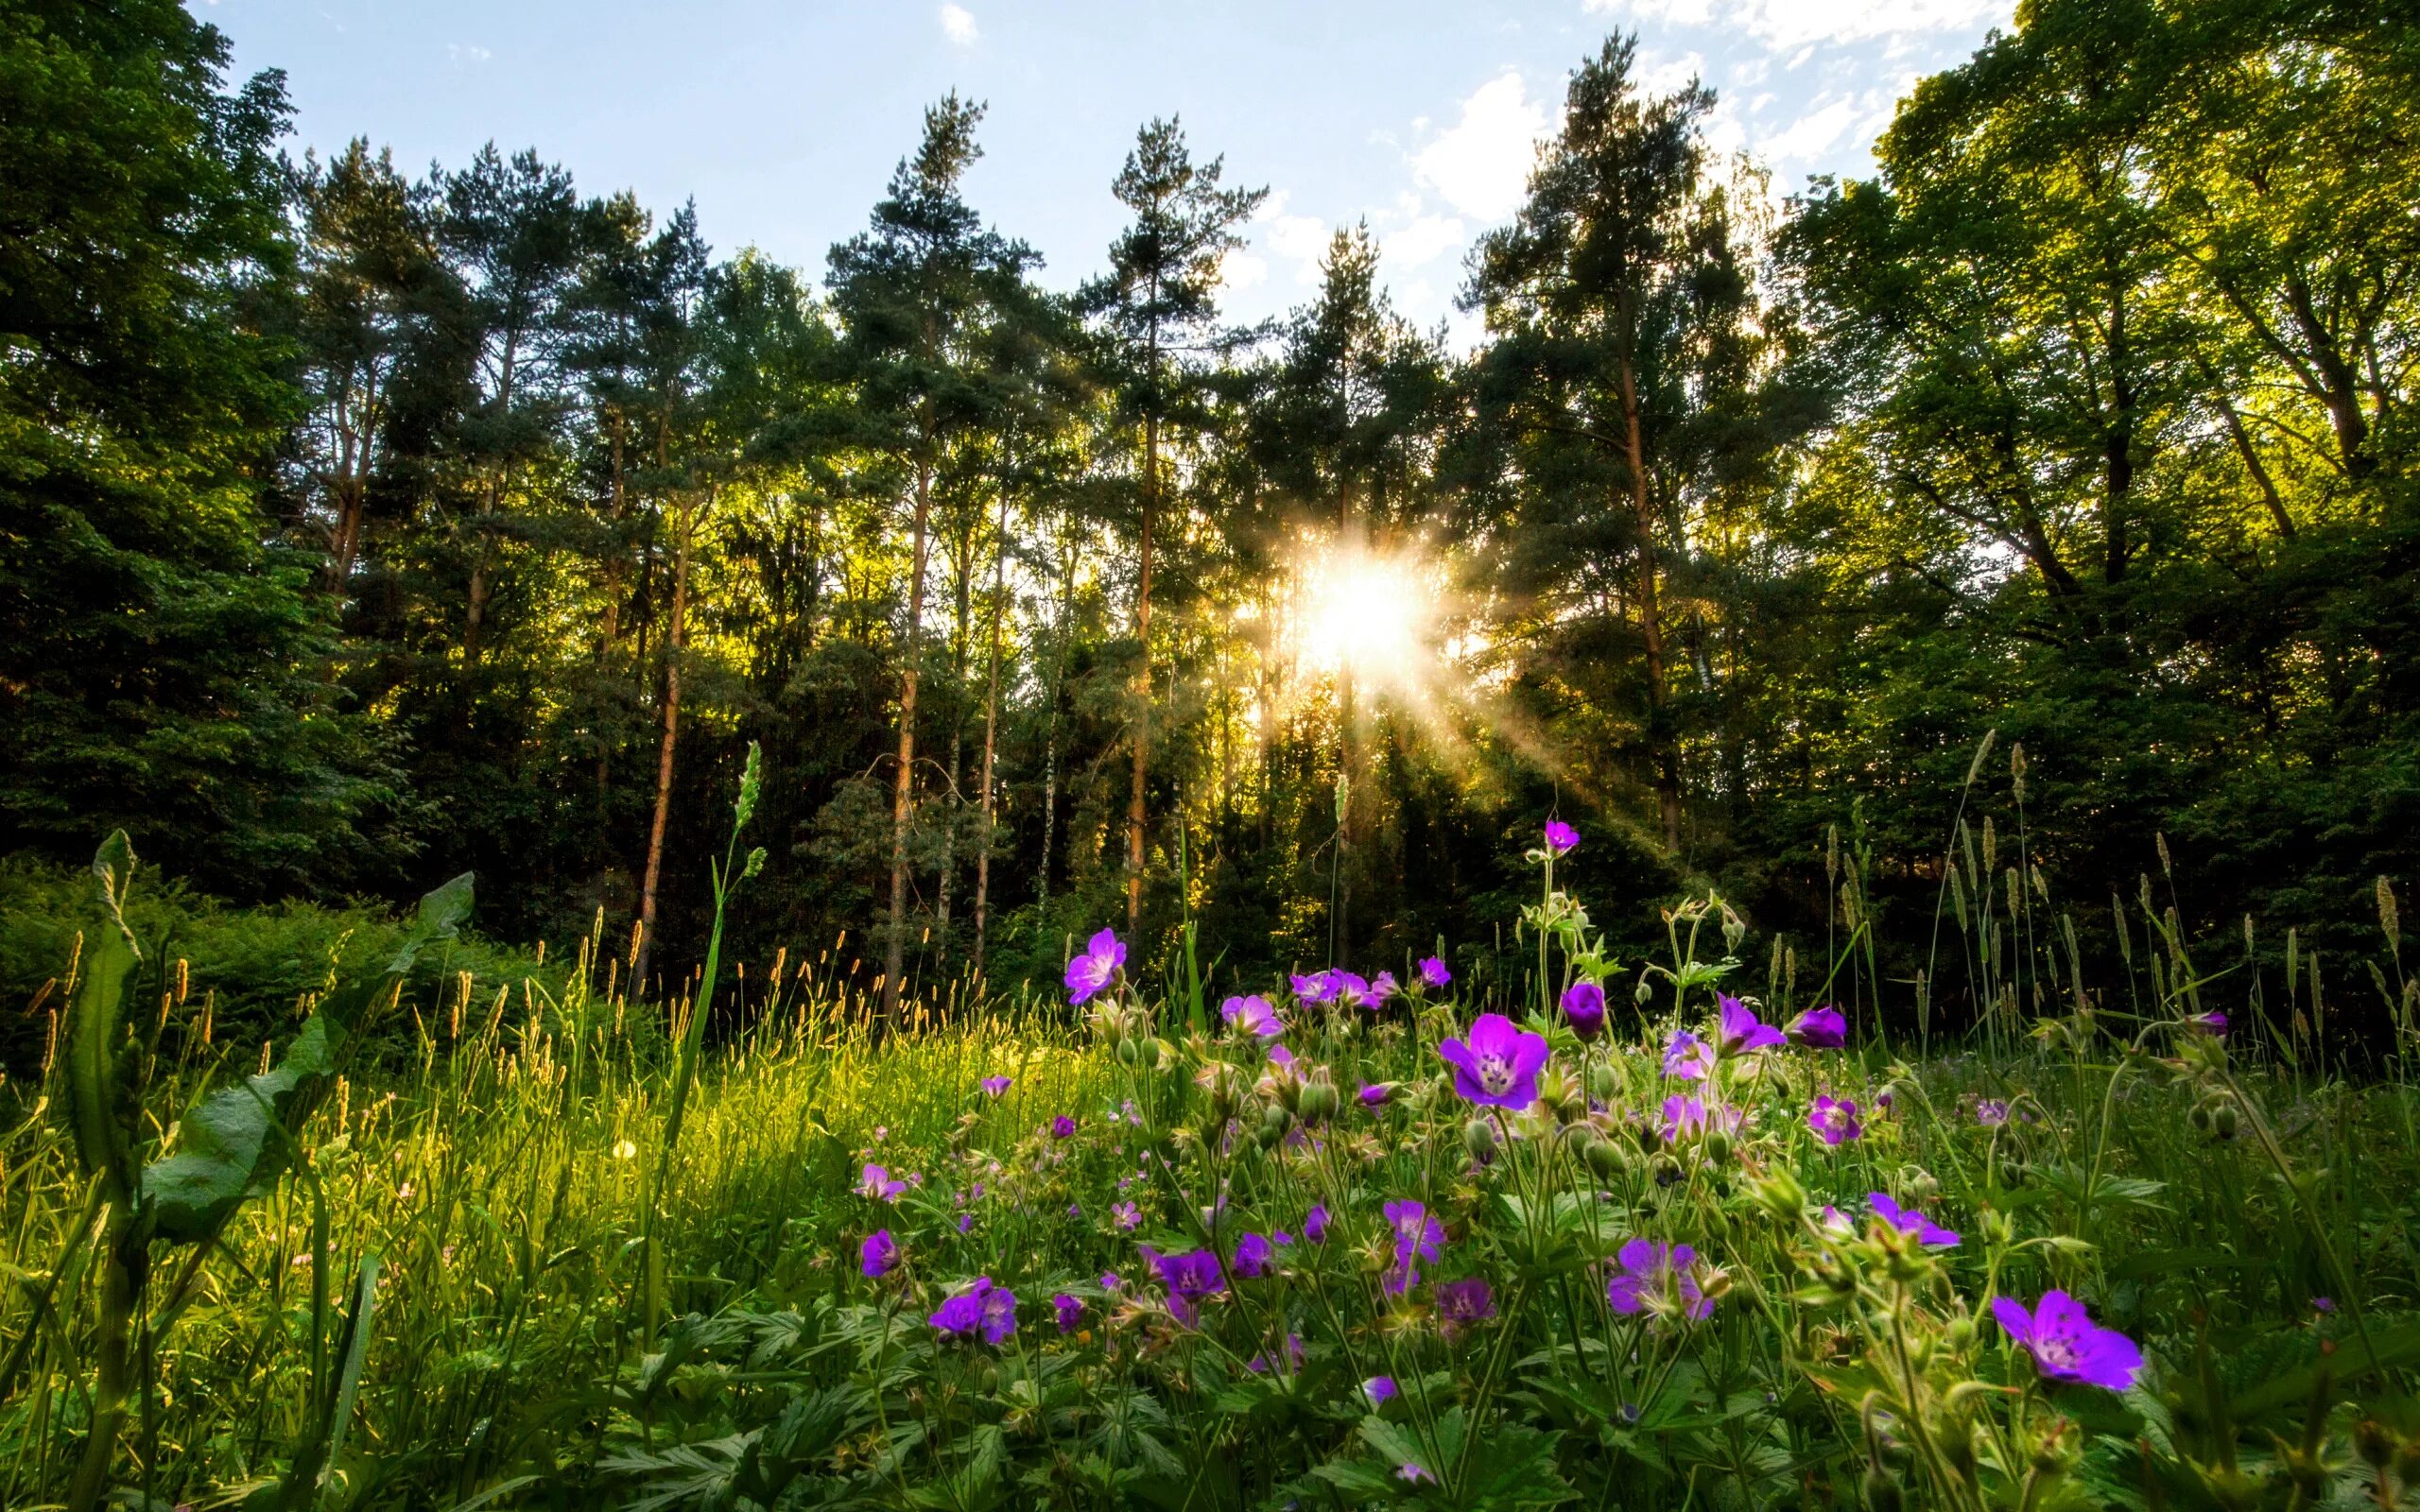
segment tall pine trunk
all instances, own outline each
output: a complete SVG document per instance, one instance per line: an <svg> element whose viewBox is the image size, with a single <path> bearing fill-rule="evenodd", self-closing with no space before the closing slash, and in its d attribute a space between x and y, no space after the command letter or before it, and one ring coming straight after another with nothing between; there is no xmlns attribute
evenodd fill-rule
<svg viewBox="0 0 2420 1512"><path fill-rule="evenodd" d="M928 553L928 530L931 477L932 404L928 399L924 407L924 441L917 455L908 615L906 634L892 812L892 833L888 931L881 1006L886 1017L897 1016L905 960L906 896L908 848L915 745L915 721L919 679L919 653Z"/></svg>
<svg viewBox="0 0 2420 1512"><path fill-rule="evenodd" d="M642 889L639 942L631 971L632 993L643 993L655 938L662 862L674 779L682 689L682 658L684 645L689 571L695 523L694 510L681 508L676 534L674 587L666 637L666 685L655 796Z"/></svg>
<svg viewBox="0 0 2420 1512"><path fill-rule="evenodd" d="M1158 488L1158 420L1155 413L1147 418L1136 613L1138 662L1131 787L1128 815L1128 887L1127 928L1130 938L1137 932L1144 886L1146 800L1150 707L1152 692L1150 631L1154 513Z"/></svg>
<svg viewBox="0 0 2420 1512"><path fill-rule="evenodd" d="M1048 713L1046 727L1044 798L1044 827L1038 868L1038 900L1045 905L1048 904L1055 838L1059 718L1065 667L1065 647L1072 607L1072 587L1076 554L1072 541L1063 534L1061 548L1061 576L1060 598L1053 635L1053 664L1047 691Z"/></svg>
<svg viewBox="0 0 2420 1512"><path fill-rule="evenodd" d="M1624 415L1631 500L1637 530L1640 563L1640 614L1647 666L1650 738L1663 836L1667 850L1677 855L1681 848L1682 806L1677 750L1669 725L1664 636L1658 601L1654 524L1647 480L1640 413L1636 396L1634 365L1626 354L1621 361L1619 376Z"/></svg>
<svg viewBox="0 0 2420 1512"><path fill-rule="evenodd" d="M980 775L980 808L975 900L974 969L979 978L986 965L990 865L994 847L994 787L1005 596L1005 565L1009 491L1004 482L1000 491L994 547L994 577L992 593L989 662Z"/></svg>

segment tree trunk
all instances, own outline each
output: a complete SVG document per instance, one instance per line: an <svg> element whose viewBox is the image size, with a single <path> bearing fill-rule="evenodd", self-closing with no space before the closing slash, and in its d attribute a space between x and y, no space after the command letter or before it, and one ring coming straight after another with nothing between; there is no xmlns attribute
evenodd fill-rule
<svg viewBox="0 0 2420 1512"><path fill-rule="evenodd" d="M1647 666L1650 739L1663 837L1668 850L1677 854L1681 844L1682 807L1677 755L1668 714L1664 640L1658 603L1653 512L1650 504L1639 407L1636 400L1634 365L1625 355L1619 372L1633 509L1639 534L1641 626Z"/></svg>
<svg viewBox="0 0 2420 1512"><path fill-rule="evenodd" d="M907 855L915 746L914 725L918 689L919 647L928 551L928 530L931 475L932 404L929 400L925 404L924 430L926 440L916 460L908 620L906 632L897 753L894 778L889 921L881 1006L886 1017L897 1018L905 959Z"/></svg>
<svg viewBox="0 0 2420 1512"><path fill-rule="evenodd" d="M995 534L994 579L992 593L991 639L980 776L979 836L974 905L975 920L974 969L979 978L986 963L990 863L994 848L994 768L1005 597L1005 564L1008 515L1008 488L1002 484Z"/></svg>
<svg viewBox="0 0 2420 1512"><path fill-rule="evenodd" d="M676 532L674 589L666 638L666 687L656 787L641 898L640 937L631 971L631 992L643 994L655 935L663 854L674 778L682 685L681 661L684 644L689 567L695 521L692 511L680 509Z"/></svg>
<svg viewBox="0 0 2420 1512"><path fill-rule="evenodd" d="M1138 668L1135 689L1137 698L1133 728L1132 779L1128 816L1128 887L1127 928L1130 938L1137 932L1143 893L1145 858L1146 790L1152 688L1150 633L1153 519L1158 485L1158 421L1155 413L1146 420L1145 462L1139 548L1139 572L1136 612Z"/></svg>
<svg viewBox="0 0 2420 1512"><path fill-rule="evenodd" d="M1053 638L1053 666L1047 692L1048 711L1046 730L1044 804L1044 828L1038 869L1038 899L1046 907L1049 899L1056 815L1059 712L1064 675L1066 639L1072 602L1072 588L1076 553L1072 540L1063 533L1061 547L1061 590Z"/></svg>

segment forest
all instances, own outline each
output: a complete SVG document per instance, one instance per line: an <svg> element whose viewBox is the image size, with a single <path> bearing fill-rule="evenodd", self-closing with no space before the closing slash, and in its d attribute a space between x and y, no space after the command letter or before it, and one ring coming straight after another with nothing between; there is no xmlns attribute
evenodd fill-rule
<svg viewBox="0 0 2420 1512"><path fill-rule="evenodd" d="M1052 269L959 192L983 142L980 101L940 99L861 231L810 268L701 245L691 212L571 181L536 143L416 173L368 140L324 158L288 153L281 79L225 77L225 41L171 4L13 7L7 45L0 572L0 850L74 863L114 827L219 899L406 899L466 868L491 879L482 929L560 948L601 917L627 972L676 979L702 951L713 814L752 741L766 754L759 907L735 926L752 957L843 940L864 980L925 992L963 973L1041 981L1098 920L1162 962L1189 917L1246 971L1466 949L1512 918L1505 840L1546 808L1599 823L1620 902L1711 881L1763 928L1821 931L1827 835L1870 856L1876 899L1929 906L1977 743L2024 750L2032 848L2076 896L2131 895L2164 835L2206 918L2289 918L2324 938L2362 925L2376 877L2412 875L2420 801L2412 398L2420 291L2414 35L2379 4L2222 0L2198 5L2048 3L1901 102L1871 180L1783 186L1705 143L1709 91L1644 94L1625 37L1581 60L1519 213L1473 252L1461 296L1485 335L1463 352L1392 313L1371 235L1337 234L1315 299L1281 321L1242 330L1220 319L1220 270L1263 193L1174 119L1144 123L1108 182L1130 223L1092 269Z"/></svg>
<svg viewBox="0 0 2420 1512"><path fill-rule="evenodd" d="M1055 266L969 196L986 103L943 94L856 231L812 266L704 242L697 210L573 179L537 141L416 169L373 139L303 149L282 75L235 76L229 37L176 0L0 0L0 1508L364 1512L1624 1507L1641 1512L2393 1512L2420 1497L2420 993L2398 913L2420 866L2420 26L2388 0L2025 0L1968 60L1911 83L1859 176L1781 183L1616 29L1578 55L1518 203L1460 269L1461 327L1403 316L1368 223L1332 236L1311 298L1279 319L1239 319L1233 279L1270 191L1172 113L1099 150L1122 228L1087 266Z"/></svg>

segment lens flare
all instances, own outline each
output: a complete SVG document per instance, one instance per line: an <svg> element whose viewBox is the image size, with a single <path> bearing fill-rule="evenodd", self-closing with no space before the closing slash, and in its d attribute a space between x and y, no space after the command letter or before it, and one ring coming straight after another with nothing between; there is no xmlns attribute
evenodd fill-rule
<svg viewBox="0 0 2420 1512"><path fill-rule="evenodd" d="M1411 557L1384 557L1365 551L1330 549L1308 562L1301 572L1301 596L1295 628L1298 650L1305 662L1322 672L1349 671L1359 678L1401 685L1416 679L1432 655L1428 642L1435 616L1436 591L1428 574Z"/></svg>

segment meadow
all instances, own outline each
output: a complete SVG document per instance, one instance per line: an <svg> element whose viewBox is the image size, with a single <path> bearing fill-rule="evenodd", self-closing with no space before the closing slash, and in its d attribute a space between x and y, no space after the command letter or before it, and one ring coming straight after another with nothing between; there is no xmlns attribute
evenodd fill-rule
<svg viewBox="0 0 2420 1512"><path fill-rule="evenodd" d="M2420 1480L2413 1193L2420 1151L2402 1051L2413 1024L2394 890L2379 885L2384 1039L2358 1059L2330 1045L2319 962L2188 930L2151 880L2117 929L2118 981L2096 985L2074 921L2023 860L1962 832L1932 944L1991 1012L1955 1034L1906 1010L1885 1020L1854 864L1833 866L1839 932L1819 971L1705 893L1665 911L1666 954L1617 962L1555 868L1587 838L1550 820L1529 856L1540 886L1512 944L1534 970L1491 998L1465 991L1447 954L1366 975L1332 969L1220 995L1189 932L1159 983L1111 930L1074 944L1062 994L915 1005L895 1022L834 978L832 952L722 975L714 952L688 1004L630 1003L593 936L564 971L406 1000L412 971L450 950L472 900L467 878L431 894L379 970L326 980L284 1044L222 1041L182 964L112 929L82 938L39 1084L14 1087L0 1187L0 1503L12 1507L1530 1506L2392 1507ZM127 918L139 868L120 838L94 865L104 909ZM748 788L717 882L717 908L746 905ZM745 1014L706 1019L745 979ZM354 1061L383 1033L410 1050Z"/></svg>

